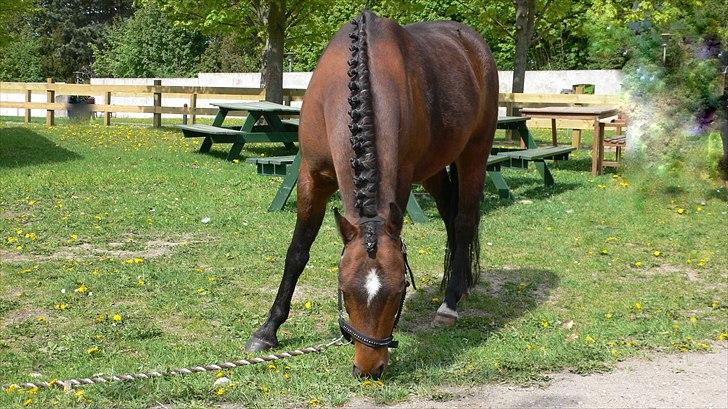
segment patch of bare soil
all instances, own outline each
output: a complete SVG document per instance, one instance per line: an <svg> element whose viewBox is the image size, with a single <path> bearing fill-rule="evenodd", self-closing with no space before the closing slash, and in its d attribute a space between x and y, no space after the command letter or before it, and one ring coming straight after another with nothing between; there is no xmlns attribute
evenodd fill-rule
<svg viewBox="0 0 728 409"><path fill-rule="evenodd" d="M545 384L525 387L504 385L487 385L469 388L459 387L443 388L430 399L416 398L387 408L572 408L576 407L593 408L728 408L728 349L723 345L713 352L666 355L657 356L651 359L632 359L618 364L614 371L600 374L582 375L564 372L551 375L550 381ZM383 408L366 399L354 399L345 408Z"/></svg>
<svg viewBox="0 0 728 409"><path fill-rule="evenodd" d="M38 308L31 308L27 309L23 309L13 310L8 313L0 322L0 328L4 328L27 320L33 318L44 315L44 311Z"/></svg>
<svg viewBox="0 0 728 409"><path fill-rule="evenodd" d="M173 253L175 248L180 246L187 245L197 242L192 235L187 234L179 236L163 238L159 238L148 240L143 244L143 248L130 250L124 249L127 244L124 242L110 242L104 247L97 247L88 243L83 243L71 246L64 247L52 254L48 255L38 255L14 253L0 250L0 260L9 263L37 262L44 261L74 259L83 259L95 257L100 257L126 259L135 258L151 259L165 256Z"/></svg>
<svg viewBox="0 0 728 409"><path fill-rule="evenodd" d="M698 271L692 268L681 266L676 266L668 264L664 264L659 266L658 266L647 269L644 273L649 276L671 274L682 274L686 277L688 281L695 282L701 280Z"/></svg>

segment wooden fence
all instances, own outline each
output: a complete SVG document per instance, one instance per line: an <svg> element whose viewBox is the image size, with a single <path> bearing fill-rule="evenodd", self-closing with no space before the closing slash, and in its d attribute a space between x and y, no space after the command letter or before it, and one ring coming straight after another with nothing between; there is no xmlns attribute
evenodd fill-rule
<svg viewBox="0 0 728 409"><path fill-rule="evenodd" d="M152 114L152 124L156 127L161 126L161 116L165 114L190 115L193 124L197 115L213 115L217 112L216 108L197 107L198 97L211 99L264 100L266 90L259 88L217 87L193 86L162 86L160 80L154 80L154 85L109 85L67 84L55 83L51 78L45 83L28 83L0 82L0 93L25 94L25 101L0 101L0 108L19 108L25 110L25 123L30 122L32 109L46 110L46 125L51 126L55 124L55 110L66 110L66 103L55 103L56 95L103 95L103 103L88 104L86 108L93 112L101 112L105 125L111 125L112 113L145 113ZM519 107L531 107L553 105L599 105L616 106L620 104L619 96L613 95L500 93L498 102L509 110ZM148 106L112 104L115 95L152 97L153 104ZM589 129L594 128L590 121L565 120L558 123L560 128ZM285 89L284 94L285 103L302 100L305 90L301 89ZM164 97L189 98L189 102L183 106L163 106ZM550 127L550 121L533 119L528 126L537 127ZM33 91L46 94L46 102L32 102Z"/></svg>

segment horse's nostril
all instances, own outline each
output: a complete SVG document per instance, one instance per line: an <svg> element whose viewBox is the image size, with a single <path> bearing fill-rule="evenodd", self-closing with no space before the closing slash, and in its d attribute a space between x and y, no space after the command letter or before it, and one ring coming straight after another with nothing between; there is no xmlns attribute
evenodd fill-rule
<svg viewBox="0 0 728 409"><path fill-rule="evenodd" d="M360 378L362 377L362 373L356 365L353 365L352 372L352 376L356 378Z"/></svg>
<svg viewBox="0 0 728 409"><path fill-rule="evenodd" d="M385 365L383 364L382 364L373 371L372 370L371 377L371 378L375 380L379 380L381 377L383 373Z"/></svg>

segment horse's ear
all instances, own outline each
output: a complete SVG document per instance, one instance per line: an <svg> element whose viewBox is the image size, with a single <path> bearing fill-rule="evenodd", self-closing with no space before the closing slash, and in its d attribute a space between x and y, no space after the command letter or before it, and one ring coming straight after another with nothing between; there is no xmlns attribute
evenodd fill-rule
<svg viewBox="0 0 728 409"><path fill-rule="evenodd" d="M397 204L391 201L389 216L386 225L387 231L391 236L398 237L401 233L402 228L403 224L403 215L401 210Z"/></svg>
<svg viewBox="0 0 728 409"><path fill-rule="evenodd" d="M340 214L337 208L334 208L334 214L338 229L344 243L347 244L355 238L358 232L356 227L349 222L345 217Z"/></svg>

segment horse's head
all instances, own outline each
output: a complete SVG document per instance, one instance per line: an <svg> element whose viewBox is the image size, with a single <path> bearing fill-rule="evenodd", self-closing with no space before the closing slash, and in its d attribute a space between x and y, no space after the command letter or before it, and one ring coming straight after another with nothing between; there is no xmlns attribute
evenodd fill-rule
<svg viewBox="0 0 728 409"><path fill-rule="evenodd" d="M392 334L400 313L407 285L403 244L400 238L403 220L402 212L396 204L391 203L389 215L367 218L362 218L352 223L335 210L335 216L339 231L344 242L344 248L339 267L339 293L340 323L343 332L355 345L353 375L379 378L388 362L389 356L388 348L396 345L392 339ZM342 316L342 302L349 316L348 323Z"/></svg>

